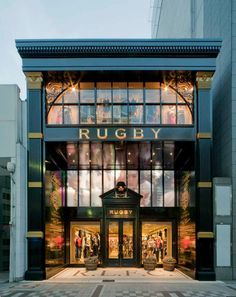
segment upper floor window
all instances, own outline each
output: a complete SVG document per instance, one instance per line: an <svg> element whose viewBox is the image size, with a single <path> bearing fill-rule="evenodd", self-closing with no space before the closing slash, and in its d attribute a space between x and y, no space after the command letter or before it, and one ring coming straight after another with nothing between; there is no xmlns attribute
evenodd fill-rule
<svg viewBox="0 0 236 297"><path fill-rule="evenodd" d="M47 106L47 124L52 125L81 125L126 124L166 125L186 125L193 124L193 87L191 83L187 84L176 81L174 83L146 82L84 82L73 85L65 85L58 83L49 83L46 88Z"/></svg>

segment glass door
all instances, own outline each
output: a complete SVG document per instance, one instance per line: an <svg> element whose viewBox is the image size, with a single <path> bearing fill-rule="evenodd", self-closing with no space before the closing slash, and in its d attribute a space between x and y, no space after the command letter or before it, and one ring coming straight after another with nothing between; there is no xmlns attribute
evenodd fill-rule
<svg viewBox="0 0 236 297"><path fill-rule="evenodd" d="M129 266L134 264L135 260L134 234L134 220L109 220L107 228L108 228L107 237L107 259L108 265L115 266Z"/></svg>

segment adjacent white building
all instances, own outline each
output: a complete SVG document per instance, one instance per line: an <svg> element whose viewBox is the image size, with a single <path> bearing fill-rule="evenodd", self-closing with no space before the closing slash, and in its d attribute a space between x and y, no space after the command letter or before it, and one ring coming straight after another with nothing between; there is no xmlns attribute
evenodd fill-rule
<svg viewBox="0 0 236 297"><path fill-rule="evenodd" d="M26 101L20 100L20 91L17 85L0 85L0 98L1 102L0 115L0 137L1 141L0 150L0 272L9 272L9 281L15 281L23 279L26 268L26 224L27 220L26 215L26 142Z"/></svg>

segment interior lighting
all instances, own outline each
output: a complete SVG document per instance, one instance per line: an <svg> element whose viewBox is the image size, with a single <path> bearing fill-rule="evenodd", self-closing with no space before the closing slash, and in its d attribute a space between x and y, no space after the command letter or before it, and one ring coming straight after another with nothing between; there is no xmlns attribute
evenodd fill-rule
<svg viewBox="0 0 236 297"><path fill-rule="evenodd" d="M166 85L164 89L166 92L168 90L168 86Z"/></svg>
<svg viewBox="0 0 236 297"><path fill-rule="evenodd" d="M76 89L73 85L72 90L74 93Z"/></svg>

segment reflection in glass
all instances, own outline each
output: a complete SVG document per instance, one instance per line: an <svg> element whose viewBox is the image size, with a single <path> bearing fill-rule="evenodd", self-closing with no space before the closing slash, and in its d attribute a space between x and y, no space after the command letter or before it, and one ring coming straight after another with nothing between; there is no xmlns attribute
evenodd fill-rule
<svg viewBox="0 0 236 297"><path fill-rule="evenodd" d="M192 117L191 113L189 109L186 105L184 106L178 105L178 124L192 124Z"/></svg>
<svg viewBox="0 0 236 297"><path fill-rule="evenodd" d="M151 172L147 170L141 170L140 173L140 194L143 196L140 201L140 206L143 207L150 207L151 205Z"/></svg>
<svg viewBox="0 0 236 297"><path fill-rule="evenodd" d="M102 143L92 143L91 146L91 167L94 169L99 168L99 170L102 166Z"/></svg>
<svg viewBox="0 0 236 297"><path fill-rule="evenodd" d="M127 83L113 83L113 102L116 103L123 103L127 102Z"/></svg>
<svg viewBox="0 0 236 297"><path fill-rule="evenodd" d="M80 103L94 103L95 96L94 83L80 83Z"/></svg>
<svg viewBox="0 0 236 297"><path fill-rule="evenodd" d="M150 142L144 142L139 144L139 148L140 152L139 151L140 163L140 168L143 169L147 169L151 168L151 146Z"/></svg>
<svg viewBox="0 0 236 297"><path fill-rule="evenodd" d="M127 184L126 171L127 170L116 170L116 179L115 184L116 184L121 181L124 182L126 183L124 184Z"/></svg>
<svg viewBox="0 0 236 297"><path fill-rule="evenodd" d="M175 186L174 171L164 171L164 206L167 207L174 207L175 203Z"/></svg>
<svg viewBox="0 0 236 297"><path fill-rule="evenodd" d="M145 92L146 100L147 103L159 103L160 101L160 83L156 82L152 82L154 83L145 83L145 88L146 88Z"/></svg>
<svg viewBox="0 0 236 297"><path fill-rule="evenodd" d="M146 105L146 123L149 124L160 124L160 106L152 105Z"/></svg>
<svg viewBox="0 0 236 297"><path fill-rule="evenodd" d="M163 183L162 181L163 175L161 170L153 170L152 173L152 201L153 207L163 207Z"/></svg>
<svg viewBox="0 0 236 297"><path fill-rule="evenodd" d="M79 171L79 205L80 207L85 206L90 206L90 171L86 170L83 170Z"/></svg>
<svg viewBox="0 0 236 297"><path fill-rule="evenodd" d="M58 106L54 105L56 106L52 106L49 112L48 117L48 124L61 124L63 123L62 112L62 106Z"/></svg>
<svg viewBox="0 0 236 297"><path fill-rule="evenodd" d="M121 146L122 147L119 146L115 147L116 163L116 167L117 169L121 169L126 168L126 162L125 147Z"/></svg>
<svg viewBox="0 0 236 297"><path fill-rule="evenodd" d="M133 143L129 142L131 143L127 143L127 165L128 169L138 169L138 160L139 154L138 149L138 145L137 143Z"/></svg>
<svg viewBox="0 0 236 297"><path fill-rule="evenodd" d="M173 142L165 142L164 145L164 168L167 169L174 169L174 152L175 146Z"/></svg>
<svg viewBox="0 0 236 297"><path fill-rule="evenodd" d="M97 105L96 113L97 119L97 123L111 123L111 105L107 104L101 104Z"/></svg>
<svg viewBox="0 0 236 297"><path fill-rule="evenodd" d="M102 201L100 197L99 197L102 193L102 171L100 170L92 170L91 173L91 206L94 206L99 207L97 206L102 206Z"/></svg>
<svg viewBox="0 0 236 297"><path fill-rule="evenodd" d="M67 206L70 207L77 207L78 205L78 175L77 171L67 171Z"/></svg>
<svg viewBox="0 0 236 297"><path fill-rule="evenodd" d="M101 83L97 83L97 103L101 103L106 104L111 103L111 83L107 82L99 82Z"/></svg>
<svg viewBox="0 0 236 297"><path fill-rule="evenodd" d="M77 124L79 122L78 117L78 106L66 105L64 105L64 124Z"/></svg>
<svg viewBox="0 0 236 297"><path fill-rule="evenodd" d="M105 192L111 189L113 189L115 185L114 180L114 170L105 170L103 171L104 185L104 191L102 192Z"/></svg>
<svg viewBox="0 0 236 297"><path fill-rule="evenodd" d="M139 105L130 105L129 108L129 123L143 123L143 106Z"/></svg>
<svg viewBox="0 0 236 297"><path fill-rule="evenodd" d="M162 143L160 142L154 142L152 146L152 163L153 169L161 169L162 167Z"/></svg>
<svg viewBox="0 0 236 297"><path fill-rule="evenodd" d="M109 222L108 233L108 258L113 259L118 259L119 253L119 244L118 227L118 222Z"/></svg>
<svg viewBox="0 0 236 297"><path fill-rule="evenodd" d="M82 169L88 169L90 165L90 154L89 143L80 143L79 146L79 167Z"/></svg>
<svg viewBox="0 0 236 297"><path fill-rule="evenodd" d="M100 256L100 222L72 222L70 230L70 262L71 264L75 263L79 264L83 264L86 258L92 256Z"/></svg>
<svg viewBox="0 0 236 297"><path fill-rule="evenodd" d="M128 121L128 107L125 105L114 105L113 108L113 122L116 123L127 123Z"/></svg>
<svg viewBox="0 0 236 297"><path fill-rule="evenodd" d="M81 105L80 108L80 123L93 124L95 123L95 106L91 105Z"/></svg>
<svg viewBox="0 0 236 297"><path fill-rule="evenodd" d="M133 257L133 222L127 221L128 222L123 222L123 246L122 244L123 259L132 259Z"/></svg>
<svg viewBox="0 0 236 297"><path fill-rule="evenodd" d="M77 169L78 161L78 151L77 144L73 143L68 143L66 146L67 165L68 168L73 169Z"/></svg>
<svg viewBox="0 0 236 297"><path fill-rule="evenodd" d="M66 90L63 94L64 103L77 103L78 101L78 96L79 92L77 88L75 87L71 87L73 88L69 88L67 91Z"/></svg>
<svg viewBox="0 0 236 297"><path fill-rule="evenodd" d="M128 170L128 188L129 188L134 191L138 192L139 191L138 178L138 171L134 170Z"/></svg>
<svg viewBox="0 0 236 297"><path fill-rule="evenodd" d="M132 103L138 103L143 102L143 83L130 83L128 84L129 90L128 89L129 98L129 102Z"/></svg>
<svg viewBox="0 0 236 297"><path fill-rule="evenodd" d="M171 125L176 124L176 106L174 105L166 105L162 106L162 124L169 124Z"/></svg>
<svg viewBox="0 0 236 297"><path fill-rule="evenodd" d="M115 160L115 155L114 144L112 143L104 143L103 146L103 165L104 169L110 169L114 168Z"/></svg>

